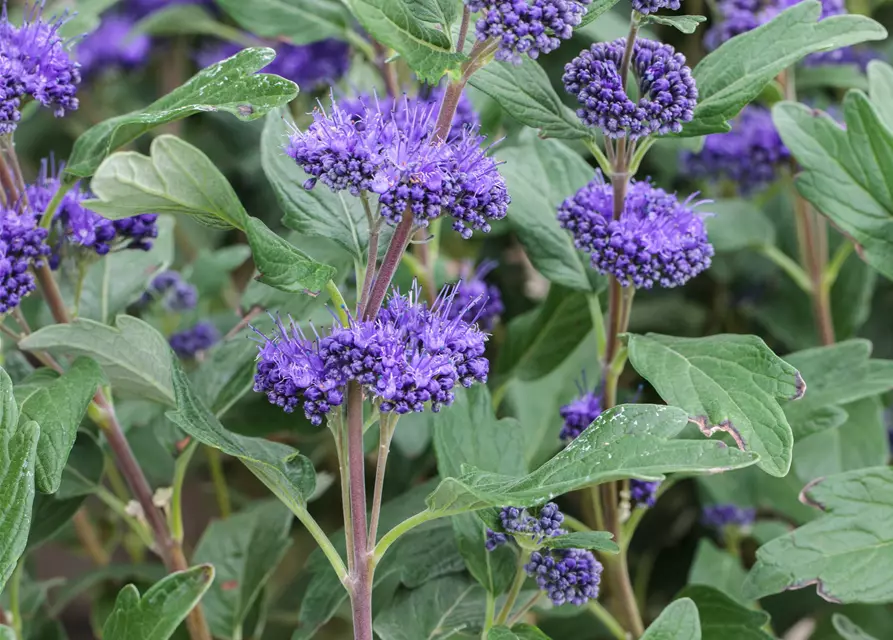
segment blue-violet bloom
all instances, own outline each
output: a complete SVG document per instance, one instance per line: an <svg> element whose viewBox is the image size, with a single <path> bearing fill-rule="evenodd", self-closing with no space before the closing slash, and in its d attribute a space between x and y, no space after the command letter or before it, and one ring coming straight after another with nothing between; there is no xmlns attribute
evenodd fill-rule
<svg viewBox="0 0 893 640"><path fill-rule="evenodd" d="M568 603L578 606L598 597L600 580L603 567L596 559L592 551L581 549L544 549L532 553L529 561L524 567L529 577L534 577L540 589L544 591L555 606L560 606Z"/></svg>
<svg viewBox="0 0 893 640"><path fill-rule="evenodd" d="M219 341L221 337L219 331L213 323L206 321L200 321L192 327L172 334L169 338L169 343L174 352L180 357L186 359L194 358L199 351L204 351L210 348Z"/></svg>
<svg viewBox="0 0 893 640"><path fill-rule="evenodd" d="M564 422L559 435L562 441L568 442L575 439L598 418L602 411L601 395L593 391L585 391L581 388L581 393L574 401L561 407L560 414Z"/></svg>
<svg viewBox="0 0 893 640"><path fill-rule="evenodd" d="M81 74L86 77L92 76L113 68L132 69L147 63L152 42L148 34L132 32L136 22L132 17L120 13L102 15L100 26L77 44L76 54L81 67Z"/></svg>
<svg viewBox="0 0 893 640"><path fill-rule="evenodd" d="M194 309L198 301L198 291L194 286L183 280L179 272L168 270L160 273L154 277L147 290L140 299L139 303L142 307L156 301L160 301L163 307L169 311L180 312Z"/></svg>
<svg viewBox="0 0 893 640"><path fill-rule="evenodd" d="M664 8L672 10L679 10L681 5L680 0L631 0L632 8L636 11L644 15L654 13Z"/></svg>
<svg viewBox="0 0 893 640"><path fill-rule="evenodd" d="M630 481L630 498L634 506L639 507L650 508L655 505L657 497L657 492L661 484L661 481L646 481L633 478Z"/></svg>
<svg viewBox="0 0 893 640"><path fill-rule="evenodd" d="M0 314L5 314L19 305L24 297L36 288L35 282L30 267L40 267L50 250L46 243L47 230L37 226L37 219L29 213L21 213L13 209L1 208L0 213Z"/></svg>
<svg viewBox="0 0 893 640"><path fill-rule="evenodd" d="M452 313L458 313L466 308L464 315L465 319L472 320L476 317L476 322L482 329L490 331L498 318L505 310L499 289L493 284L489 283L484 279L497 265L496 261L486 260L480 264L476 270L472 271L474 265L470 261L463 263L460 274L461 280L456 284L457 290L456 297L451 308Z"/></svg>
<svg viewBox="0 0 893 640"><path fill-rule="evenodd" d="M704 525L714 528L720 529L727 526L748 527L755 521L756 510L752 508L740 507L733 504L718 504L703 507L701 520Z"/></svg>

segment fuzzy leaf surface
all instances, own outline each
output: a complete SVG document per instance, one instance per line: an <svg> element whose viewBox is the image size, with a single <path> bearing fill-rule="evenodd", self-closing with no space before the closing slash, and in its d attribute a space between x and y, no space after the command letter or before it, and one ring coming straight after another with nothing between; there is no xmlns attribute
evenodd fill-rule
<svg viewBox="0 0 893 640"><path fill-rule="evenodd" d="M647 629L640 640L701 640L701 631L697 607L691 599L683 598L673 602L664 609L659 616Z"/></svg>
<svg viewBox="0 0 893 640"><path fill-rule="evenodd" d="M484 593L480 585L462 576L447 576L429 582L401 598L392 606L377 616L374 621L374 631L383 640L444 640L455 636L464 630L480 625L483 608Z"/></svg>
<svg viewBox="0 0 893 640"><path fill-rule="evenodd" d="M678 596L691 599L697 607L703 640L772 640L772 637L762 630L769 621L769 615L761 611L756 611L741 604L715 588L701 585L693 585L685 588Z"/></svg>
<svg viewBox="0 0 893 640"><path fill-rule="evenodd" d="M242 0L216 0L217 4L236 22L244 29L251 33L264 38L282 38L297 45L312 43L327 38L343 36L350 22L350 14L340 3L328 0L254 0L250 3L246 3Z"/></svg>

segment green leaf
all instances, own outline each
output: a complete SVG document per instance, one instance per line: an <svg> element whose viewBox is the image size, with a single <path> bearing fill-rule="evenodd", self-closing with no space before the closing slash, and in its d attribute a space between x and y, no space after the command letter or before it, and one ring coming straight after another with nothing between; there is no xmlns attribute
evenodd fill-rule
<svg viewBox="0 0 893 640"><path fill-rule="evenodd" d="M259 219L252 217L248 219L247 235L259 273L258 280L262 283L286 292L317 295L336 272L335 268L315 261L271 230Z"/></svg>
<svg viewBox="0 0 893 640"><path fill-rule="evenodd" d="M444 73L458 67L464 57L460 54L453 52L449 36L445 33L423 23L413 15L410 5L404 0L346 0L346 4L365 30L377 41L395 50L406 61L422 82L435 85Z"/></svg>
<svg viewBox="0 0 893 640"><path fill-rule="evenodd" d="M784 102L773 106L773 120L783 140L804 170L796 178L797 188L802 195L861 246L864 259L873 267L888 278L893 278L893 196L887 187L893 176L893 132L882 120L876 108L861 91L850 91L844 99L845 129L828 116L798 104Z"/></svg>
<svg viewBox="0 0 893 640"><path fill-rule="evenodd" d="M13 393L11 380L4 370L0 369L0 503L3 507L0 511L0 592L12 574L21 555L25 549L31 524L32 505L35 494L34 470L40 430L38 424L32 421L19 424L19 414Z"/></svg>
<svg viewBox="0 0 893 640"><path fill-rule="evenodd" d="M224 453L239 459L296 515L305 516L307 498L312 494L316 485L316 479L312 462L289 446L259 438L248 437L227 431L193 390L179 361L175 359L172 365L172 378L177 410L168 412L167 417L189 435L204 444L220 450Z"/></svg>
<svg viewBox="0 0 893 640"><path fill-rule="evenodd" d="M22 348L28 350L44 350L54 354L69 356L86 355L99 363L108 379L118 391L172 406L174 397L170 379L172 355L166 339L146 322L131 316L119 315L116 319L116 328L86 319L77 319L69 324L59 324L46 326L28 336L19 343Z"/></svg>
<svg viewBox="0 0 893 640"><path fill-rule="evenodd" d="M855 64L822 64L814 66L810 65L797 68L795 79L798 94L811 93L816 90L829 88L846 90L853 89L868 90L868 80L860 67ZM784 96L779 96L777 101L773 99L772 103L782 100ZM774 86L770 84L767 88Z"/></svg>
<svg viewBox="0 0 893 640"><path fill-rule="evenodd" d="M523 124L538 130L541 137L558 138L574 140L593 137L593 130L582 124L574 112L563 103L554 89L546 73L538 63L525 57L520 66L502 62L491 63L476 72L468 81L472 86L490 96L510 115Z"/></svg>
<svg viewBox="0 0 893 640"><path fill-rule="evenodd" d="M694 33L700 23L706 21L706 17L698 15L648 15L647 22L670 26L685 34L690 34Z"/></svg>
<svg viewBox="0 0 893 640"><path fill-rule="evenodd" d="M216 579L205 596L202 604L212 633L215 637L229 640L242 637L242 627L252 607L258 599L264 586L291 545L289 534L293 514L278 501L270 501L222 520L212 522L203 534L192 561L215 566Z"/></svg>
<svg viewBox="0 0 893 640"><path fill-rule="evenodd" d="M881 25L867 17L858 15L835 16L819 21L822 5L814 0L806 0L781 13L768 23L731 39L701 60L692 73L699 89L699 98L692 121L684 126L681 136L700 136L708 133L729 131L727 121L737 115L744 106L756 98L779 73L810 53L840 48L868 40L885 39L887 32Z"/></svg>
<svg viewBox="0 0 893 640"><path fill-rule="evenodd" d="M701 631L697 607L691 599L683 598L674 601L663 610L660 615L647 629L641 640L701 640Z"/></svg>
<svg viewBox="0 0 893 640"><path fill-rule="evenodd" d="M619 547L613 540L613 534L605 531L589 531L587 532L574 532L549 538L542 541L542 546L553 549L564 549L575 548L586 549L614 554L620 551Z"/></svg>
<svg viewBox="0 0 893 640"><path fill-rule="evenodd" d="M192 387L218 419L243 396L253 388L253 381L256 371L257 343L240 334L233 338L218 344L209 351L197 370L191 376Z"/></svg>
<svg viewBox="0 0 893 640"><path fill-rule="evenodd" d="M747 602L740 593L747 573L739 559L728 552L717 547L711 540L703 538L698 543L697 549L689 572L688 581L690 585L705 585L718 589L737 601L743 604Z"/></svg>
<svg viewBox="0 0 893 640"><path fill-rule="evenodd" d="M695 585L687 587L678 596L689 598L695 603L699 616L703 640L772 640L772 636L762 630L769 621L769 615L761 611L755 611L734 600L715 588Z"/></svg>
<svg viewBox="0 0 893 640"><path fill-rule="evenodd" d="M413 16L422 21L432 23L441 26L444 33L449 35L451 31L451 27L456 20L460 12L459 7L461 3L457 0L408 0L407 3Z"/></svg>
<svg viewBox="0 0 893 640"><path fill-rule="evenodd" d="M383 640L437 640L449 638L470 627L480 625L482 621L484 593L479 585L463 577L448 576L427 583L398 599L394 605L376 616L374 623L374 631Z"/></svg>
<svg viewBox="0 0 893 640"><path fill-rule="evenodd" d="M84 206L108 218L118 219L150 212L192 215L202 223L215 228L237 228L245 230L247 214L234 190L215 164L199 149L173 135L160 135L151 142L150 157L131 151L114 153L102 162L91 181L91 189L98 198L85 201Z"/></svg>
<svg viewBox="0 0 893 640"><path fill-rule="evenodd" d="M594 0L587 8L586 13L583 17L580 24L575 28L578 30L587 25L595 21L597 18L606 13L617 4L619 0Z"/></svg>
<svg viewBox="0 0 893 640"><path fill-rule="evenodd" d="M832 617L832 622L835 630L846 640L877 640L874 636L870 635L844 615L835 612Z"/></svg>
<svg viewBox="0 0 893 640"><path fill-rule="evenodd" d="M546 634L536 627L528 624L520 624L510 628L503 626L494 627L489 630L486 640L550 640Z"/></svg>
<svg viewBox="0 0 893 640"><path fill-rule="evenodd" d="M199 565L188 570L170 574L154 585L141 597L136 587L130 583L119 592L114 608L104 624L102 634L103 640L166 640L172 636L179 625L199 601L214 579L214 568L209 565Z"/></svg>
<svg viewBox="0 0 893 640"><path fill-rule="evenodd" d="M258 43L239 30L216 20L212 14L202 6L193 4L175 4L166 6L154 11L138 22L133 28L134 32L157 36L198 35L211 36L222 40L240 43L249 47Z"/></svg>
<svg viewBox="0 0 893 640"><path fill-rule="evenodd" d="M35 474L37 488L44 493L55 493L59 488L65 466L75 441L79 425L98 387L105 380L102 371L98 364L91 359L82 357L77 359L63 375L29 397L22 405L20 421L34 421L41 426L41 436L38 444Z"/></svg>
<svg viewBox="0 0 893 640"><path fill-rule="evenodd" d="M717 253L729 252L775 244L775 229L770 219L753 203L743 200L730 200L713 201L708 207L713 216L707 218L706 223L709 239Z"/></svg>
<svg viewBox="0 0 893 640"><path fill-rule="evenodd" d="M667 403L683 407L708 437L719 431L727 432L742 450L755 451L760 457L758 465L770 475L785 476L790 469L793 444L792 430L779 403L783 399L797 399L804 394L806 386L797 370L777 356L757 336L721 335L704 338L679 338L654 334L640 336L631 334L628 339L629 359L633 367L654 386L658 393Z"/></svg>
<svg viewBox="0 0 893 640"><path fill-rule="evenodd" d="M879 467L852 471L818 480L804 488L801 495L803 501L824 511L821 517L760 547L757 552L757 560L744 585L745 597L759 598L786 590L803 588L814 584L820 597L832 602L888 603L893 599L893 586L888 578L893 568L893 531L888 525L893 517L893 468Z"/></svg>
<svg viewBox="0 0 893 640"><path fill-rule="evenodd" d="M155 127L202 112L223 111L231 113L241 120L253 120L263 116L273 108L290 102L298 93L295 83L273 75L254 73L274 60L275 52L267 48L253 48L244 50L229 58L204 69L184 84L143 109L106 120L90 128L77 139L65 169L66 179L84 178L91 176L109 154Z"/></svg>
<svg viewBox="0 0 893 640"><path fill-rule="evenodd" d="M873 60L867 65L868 83L868 90L872 103L877 109L878 113L885 124L893 130L893 67L879 60Z"/></svg>
<svg viewBox="0 0 893 640"><path fill-rule="evenodd" d="M59 35L66 40L70 38L80 38L93 31L99 26L101 19L100 15L108 9L115 5L119 0L78 0L76 4L76 12L59 28ZM58 16L71 7L65 0L49 3L45 16Z"/></svg>
<svg viewBox="0 0 893 640"><path fill-rule="evenodd" d="M520 478L485 472L466 465L461 476L444 479L426 501L431 517L441 517L496 506L511 505L521 507L542 504L557 496L586 486L629 477L661 479L666 472L713 472L749 466L759 458L756 454L730 448L720 442L674 439L688 422L687 414L676 407L644 405L621 405L605 412L579 437L535 471Z"/></svg>
<svg viewBox="0 0 893 640"><path fill-rule="evenodd" d="M282 38L295 44L307 44L331 37L343 37L347 30L350 22L350 14L340 3L327 0L254 0L248 5L242 0L216 0L217 4L236 22L247 31L258 36L268 38Z"/></svg>
<svg viewBox="0 0 893 640"><path fill-rule="evenodd" d="M531 261L540 273L554 283L576 290L595 291L590 274L596 274L589 265L589 259L575 248L571 235L560 227L557 218L557 206L566 198L571 196L594 177L594 171L583 158L558 141L542 140L527 132L518 145L501 149L497 154L505 163L500 169L512 199L506 220L523 245Z"/></svg>
<svg viewBox="0 0 893 640"><path fill-rule="evenodd" d="M553 285L549 290L548 296L541 306L513 319L508 325L505 340L500 350L496 368L499 376L509 376L522 380L536 380L548 375L567 359L592 330L592 318L587 294L571 290L559 285Z"/></svg>
<svg viewBox="0 0 893 640"><path fill-rule="evenodd" d="M0 640L18 640L16 636L15 631L11 628L7 626L0 626Z"/></svg>

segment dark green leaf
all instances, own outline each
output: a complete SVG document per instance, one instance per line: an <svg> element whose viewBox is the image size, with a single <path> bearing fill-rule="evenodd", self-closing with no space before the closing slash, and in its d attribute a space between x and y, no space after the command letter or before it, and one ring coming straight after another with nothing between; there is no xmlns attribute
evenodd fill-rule
<svg viewBox="0 0 893 640"><path fill-rule="evenodd" d="M707 586L693 585L683 590L678 596L690 598L697 606L703 640L772 640L772 637L761 629L769 622L769 615L761 611L754 611L735 601L717 589Z"/></svg>
<svg viewBox="0 0 893 640"><path fill-rule="evenodd" d="M592 318L587 294L567 289L559 285L553 285L541 307L530 311L512 320L508 326L505 341L500 349L496 369L500 377L509 376L522 380L534 380L546 376L567 359L592 330Z"/></svg>
<svg viewBox="0 0 893 640"><path fill-rule="evenodd" d="M179 625L198 602L209 587L214 578L214 568L208 565L200 565L187 570L169 575L153 586L141 597L136 587L131 584L123 588L118 596L113 610L104 624L102 636L104 640L166 640L171 637Z"/></svg>
<svg viewBox="0 0 893 640"><path fill-rule="evenodd" d="M254 46L257 42L237 29L216 20L208 10L198 4L173 4L154 11L137 23L133 28L134 32L158 36L197 35L211 36L223 40L242 43L246 46Z"/></svg>
<svg viewBox="0 0 893 640"><path fill-rule="evenodd" d="M720 200L709 204L708 208L713 215L705 220L709 238L717 253L738 251L749 248L754 248L775 244L775 228L767 216L753 203L743 200Z"/></svg>
<svg viewBox="0 0 893 640"><path fill-rule="evenodd" d="M509 629L503 626L495 627L491 628L487 636L487 640L550 640L546 634L536 627L528 624L519 624Z"/></svg>
<svg viewBox="0 0 893 640"><path fill-rule="evenodd" d="M806 0L781 13L767 24L728 40L702 60L692 71L700 94L693 121L683 127L682 136L698 136L713 132L729 131L727 122L760 94L764 87L782 71L810 53L840 48L868 40L879 40L886 37L886 31L881 25L867 17L858 15L840 15L819 21L822 5L814 0Z"/></svg>
<svg viewBox="0 0 893 640"><path fill-rule="evenodd" d="M126 315L119 315L116 320L116 328L86 319L77 319L69 324L59 324L43 327L20 342L21 348L29 350L46 350L53 354L72 356L85 355L97 361L116 390L171 405L174 397L170 380L172 355L166 339L145 321Z"/></svg>
<svg viewBox="0 0 893 640"><path fill-rule="evenodd" d="M706 20L705 16L695 15L649 15L646 21L650 22L673 27L683 33L688 34L694 33L698 25Z"/></svg>
<svg viewBox="0 0 893 640"><path fill-rule="evenodd" d="M595 0L587 7L587 11L577 28L579 29L595 21L597 18L606 13L617 4L619 0Z"/></svg>
<svg viewBox="0 0 893 640"><path fill-rule="evenodd" d="M662 611L660 615L647 629L641 640L701 640L701 631L697 607L691 599L683 598L673 602Z"/></svg>
<svg viewBox="0 0 893 640"><path fill-rule="evenodd" d="M872 102L877 109L879 115L887 126L893 129L893 67L880 60L872 60L867 66L868 80L868 91Z"/></svg>
<svg viewBox="0 0 893 640"><path fill-rule="evenodd" d="M230 640L243 637L243 624L264 587L291 544L289 533L293 515L286 507L277 501L272 501L234 515L226 519L212 522L203 534L192 561L215 566L216 579L204 598L202 604L212 633L215 637Z"/></svg>
<svg viewBox="0 0 893 640"><path fill-rule="evenodd" d="M452 25L456 20L460 12L459 5L463 6L460 0L407 0L407 4L413 16L422 21L432 23L441 26L444 33L450 34Z"/></svg>
<svg viewBox="0 0 893 640"><path fill-rule="evenodd" d="M450 39L445 33L423 23L412 14L410 5L404 0L347 0L346 4L365 30L379 42L395 50L407 63L422 81L431 84L436 84L444 73L459 66L464 56L453 51Z"/></svg>
<svg viewBox="0 0 893 640"><path fill-rule="evenodd" d="M739 559L727 551L720 549L710 540L705 538L700 540L689 572L688 581L690 585L705 585L718 589L733 599L743 604L747 603L741 594L742 586L747 574Z"/></svg>
<svg viewBox="0 0 893 640"><path fill-rule="evenodd" d="M263 116L273 108L288 103L298 94L295 83L273 75L254 73L268 64L275 56L275 51L265 48L245 49L232 57L204 69L180 87L143 109L103 121L89 129L77 139L66 167L66 175L73 179L88 177L94 173L104 159L115 150L157 126L201 112L214 111L228 112L243 120L253 120Z"/></svg>
<svg viewBox="0 0 893 640"><path fill-rule="evenodd" d="M525 58L520 66L502 62L491 63L475 73L469 81L471 85L490 96L510 115L523 124L538 129L541 137L572 139L592 138L593 130L583 125L572 110L565 106L553 88L547 75L538 62Z"/></svg>
<svg viewBox="0 0 893 640"><path fill-rule="evenodd" d="M335 268L315 261L271 230L259 219L251 217L248 221L247 235L259 273L258 281L285 292L317 295L336 272Z"/></svg>
<svg viewBox="0 0 893 640"><path fill-rule="evenodd" d="M241 333L234 338L220 343L209 351L199 367L191 376L192 385L198 395L217 417L221 416L236 402L253 387L253 379L256 372L257 343Z"/></svg>
<svg viewBox="0 0 893 640"><path fill-rule="evenodd" d="M383 640L436 640L449 638L470 627L480 626L482 622L484 593L480 586L464 577L448 576L430 582L398 599L395 604L377 616L374 622L374 631Z"/></svg>
<svg viewBox="0 0 893 640"><path fill-rule="evenodd" d="M67 581L54 591L52 605L48 613L53 617L59 616L77 599L98 585L107 582L121 583L131 581L154 583L164 578L167 573L161 564L112 564L104 567L96 567L91 570Z"/></svg>
<svg viewBox="0 0 893 640"><path fill-rule="evenodd" d="M340 3L328 0L254 0L250 3L246 3L242 0L216 0L217 4L244 29L255 35L268 38L283 38L295 44L307 44L331 37L345 36L350 20L350 14Z"/></svg>
<svg viewBox="0 0 893 640"><path fill-rule="evenodd" d="M548 548L561 549L578 548L599 551L603 553L618 553L620 550L617 544L613 541L613 533L602 531L590 531L586 532L574 532L545 539L542 543L544 547Z"/></svg>
<svg viewBox="0 0 893 640"><path fill-rule="evenodd" d="M728 433L740 448L758 453L760 457L758 465L770 475L783 476L790 470L794 434L778 401L801 398L806 389L803 379L795 368L774 354L757 336L723 335L692 339L649 334L645 336L630 335L628 343L630 364L650 382L665 401L683 408L691 414L703 433L708 436L720 431Z"/></svg>
<svg viewBox="0 0 893 640"><path fill-rule="evenodd" d="M575 290L594 291L588 257L575 249L571 234L560 227L557 218L557 206L593 178L594 171L580 156L558 141L539 139L529 132L523 136L519 145L505 148L498 152L499 159L506 162L500 169L512 199L507 218L508 223L523 245L530 259L539 272L551 281Z"/></svg>
<svg viewBox="0 0 893 640"><path fill-rule="evenodd" d="M828 116L798 104L784 102L773 106L773 119L783 140L804 170L797 176L796 185L801 194L859 244L868 263L888 278L893 278L893 196L887 187L893 177L893 132L882 120L877 110L862 92L850 91L844 100L846 130Z"/></svg>
<svg viewBox="0 0 893 640"><path fill-rule="evenodd" d="M844 615L835 612L832 618L832 622L835 629L845 640L877 640L874 636L870 635Z"/></svg>
<svg viewBox="0 0 893 640"><path fill-rule="evenodd" d="M37 422L41 427L41 435L38 445L35 475L37 488L44 493L55 493L59 488L63 472L76 438L78 427L98 387L104 379L102 371L95 361L83 357L77 359L63 375L29 397L22 405L20 420Z"/></svg>
<svg viewBox="0 0 893 640"><path fill-rule="evenodd" d="M595 484L628 477L661 478L663 474L673 472L712 472L749 466L759 458L756 454L730 448L720 442L673 439L689 421L686 412L673 407L650 405L621 405L605 412L580 436L538 469L524 477L516 478L485 472L466 466L461 477L443 479L437 490L427 498L430 517L441 517L500 505L532 506L544 503L561 494Z"/></svg>
<svg viewBox="0 0 893 640"><path fill-rule="evenodd" d="M815 585L819 595L832 602L886 603L893 600L893 585L888 578L893 567L893 530L889 525L893 517L893 468L882 467L853 471L818 480L805 487L801 495L804 502L825 511L821 517L783 536L764 544L757 552L757 561L744 584L744 596L757 598L787 590Z"/></svg>

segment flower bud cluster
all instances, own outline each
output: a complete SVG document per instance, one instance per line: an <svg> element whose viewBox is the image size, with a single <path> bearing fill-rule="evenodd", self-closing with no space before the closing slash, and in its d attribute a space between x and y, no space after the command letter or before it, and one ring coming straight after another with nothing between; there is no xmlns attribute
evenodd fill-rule
<svg viewBox="0 0 893 640"><path fill-rule="evenodd" d="M144 293L139 302L141 306L148 305L155 301L160 301L163 307L169 311L180 312L194 309L198 301L198 293L195 287L182 279L181 275L177 271L168 270L160 273L154 277L148 289Z"/></svg>
<svg viewBox="0 0 893 640"><path fill-rule="evenodd" d="M180 357L185 359L194 358L200 351L204 351L210 348L220 340L221 336L215 325L208 321L199 321L192 327L172 334L169 338L169 343L173 351Z"/></svg>
<svg viewBox="0 0 893 640"><path fill-rule="evenodd" d="M35 217L26 212L22 214L15 209L0 209L0 314L7 313L19 305L24 297L36 288L35 282L30 267L39 267L50 251L46 243L47 230L37 226Z"/></svg>
<svg viewBox="0 0 893 640"><path fill-rule="evenodd" d="M478 326L487 331L491 330L497 319L505 310L499 289L493 284L487 282L484 278L496 265L495 261L489 260L481 263L476 270L472 272L472 262L465 263L462 268L460 281L456 285L457 289L456 296L451 307L451 312L455 318L461 311L466 320L476 316Z"/></svg>
<svg viewBox="0 0 893 640"><path fill-rule="evenodd" d="M717 504L703 507L701 521L706 526L719 529L729 526L746 527L752 525L755 520L756 514L756 510L752 508L740 507L733 504Z"/></svg>

